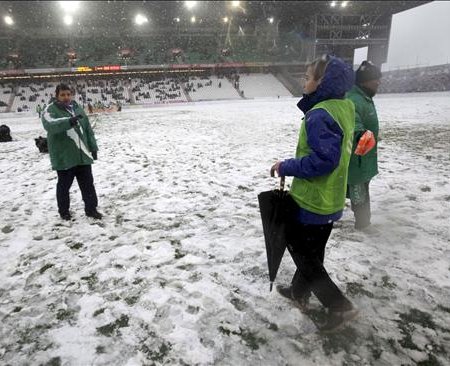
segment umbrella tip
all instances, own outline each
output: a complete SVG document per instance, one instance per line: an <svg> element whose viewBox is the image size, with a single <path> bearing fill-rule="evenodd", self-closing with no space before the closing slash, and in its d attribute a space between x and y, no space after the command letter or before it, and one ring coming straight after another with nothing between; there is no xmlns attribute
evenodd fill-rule
<svg viewBox="0 0 450 366"><path fill-rule="evenodd" d="M273 286L273 282L270 282L270 292L272 292Z"/></svg>

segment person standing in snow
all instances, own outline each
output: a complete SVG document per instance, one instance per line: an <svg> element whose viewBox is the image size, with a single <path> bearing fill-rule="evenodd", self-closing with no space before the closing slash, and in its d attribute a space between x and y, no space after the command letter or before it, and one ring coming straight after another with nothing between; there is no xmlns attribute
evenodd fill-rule
<svg viewBox="0 0 450 366"><path fill-rule="evenodd" d="M351 207L355 217L355 228L358 230L367 230L371 220L369 186L371 179L378 174L377 153L377 145L379 129L379 123L374 103L372 99L377 92L382 74L379 68L369 61L363 61L356 73L356 82L352 89L345 96L355 104L355 130L353 150L349 165L348 186L347 196L351 201ZM371 131L375 140L375 146L364 155L356 155L355 151L361 138L366 131Z"/></svg>
<svg viewBox="0 0 450 366"><path fill-rule="evenodd" d="M48 145L52 169L57 171L58 178L57 187L57 201L59 214L63 220L71 220L71 215L69 211L70 203L69 191L74 179L77 179L85 206L86 216L101 220L102 216L97 210L98 202L93 179L91 165L97 158L98 149L95 137L87 116L84 111L72 98L72 92L69 86L60 83L56 88L55 95L55 100L48 105L43 112L41 120L47 133Z"/></svg>
<svg viewBox="0 0 450 366"><path fill-rule="evenodd" d="M39 119L41 116L42 108L40 104L37 104L36 109L37 115L38 113Z"/></svg>
<svg viewBox="0 0 450 366"><path fill-rule="evenodd" d="M301 126L295 158L277 162L271 169L271 175L277 172L279 176L294 176L290 191L290 195L297 205L297 211L287 227L286 237L289 251L297 267L290 286L286 287L278 286L277 290L283 296L291 300L302 310L307 310L311 291L328 310L327 322L320 327L322 332L332 332L357 316L358 311L350 301L343 294L329 276L323 265L325 248L333 227L333 222L341 219L345 202L348 166L350 158L354 129L354 104L344 98L346 92L352 87L354 80L354 73L351 67L338 58L326 55L311 63L307 68L304 95L297 106L305 114Z"/></svg>

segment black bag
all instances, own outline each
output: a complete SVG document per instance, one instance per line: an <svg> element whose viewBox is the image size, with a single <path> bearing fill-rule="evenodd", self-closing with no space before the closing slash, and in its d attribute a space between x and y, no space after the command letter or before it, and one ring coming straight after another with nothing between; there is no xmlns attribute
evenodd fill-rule
<svg viewBox="0 0 450 366"><path fill-rule="evenodd" d="M40 136L37 138L35 138L35 143L37 147L38 148L40 153L48 153L48 151L47 138L45 138Z"/></svg>
<svg viewBox="0 0 450 366"><path fill-rule="evenodd" d="M0 142L8 142L12 141L12 138L10 132L10 128L6 125L1 125L0 128Z"/></svg>

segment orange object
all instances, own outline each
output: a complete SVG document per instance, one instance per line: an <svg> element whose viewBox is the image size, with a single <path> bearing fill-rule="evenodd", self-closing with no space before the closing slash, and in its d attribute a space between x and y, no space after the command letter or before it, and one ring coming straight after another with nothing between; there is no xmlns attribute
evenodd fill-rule
<svg viewBox="0 0 450 366"><path fill-rule="evenodd" d="M372 131L368 130L364 132L364 133L359 140L357 146L355 150L355 155L362 156L366 155L369 152L375 147L376 143L375 137Z"/></svg>

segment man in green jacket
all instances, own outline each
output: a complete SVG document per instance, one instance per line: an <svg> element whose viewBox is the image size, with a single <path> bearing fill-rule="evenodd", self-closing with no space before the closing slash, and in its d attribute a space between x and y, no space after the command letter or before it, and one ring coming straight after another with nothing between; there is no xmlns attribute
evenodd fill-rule
<svg viewBox="0 0 450 366"><path fill-rule="evenodd" d="M69 86L60 83L55 90L56 99L45 108L42 114L42 123L47 132L48 146L52 169L57 171L58 176L57 189L57 201L59 213L63 220L71 220L71 215L69 211L70 203L69 191L75 177L81 190L83 200L85 204L85 212L87 216L100 220L102 216L97 210L98 203L92 175L91 165L97 158L98 149L94 135L87 116L84 111L72 98L72 92Z"/></svg>
<svg viewBox="0 0 450 366"><path fill-rule="evenodd" d="M378 174L377 153L377 145L365 155L356 155L355 150L361 136L368 130L373 132L376 141L378 141L379 123L373 99L377 91L380 84L381 72L379 68L369 61L364 61L360 66L356 72L356 80L355 85L346 95L355 105L355 132L352 154L349 165L348 184L347 194L351 201L351 207L355 216L355 228L359 230L366 229L370 224L371 215L370 210L370 201L369 188L370 180Z"/></svg>

